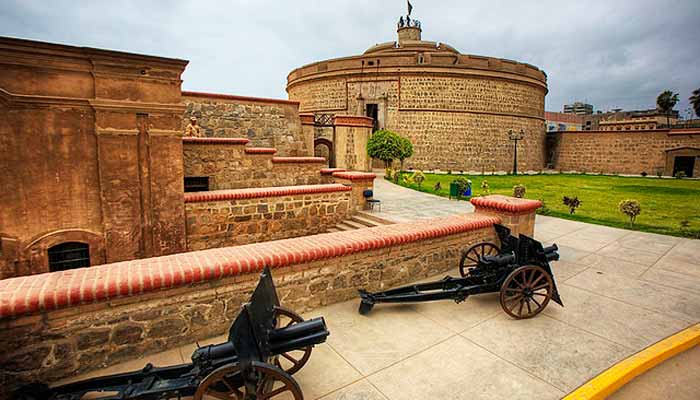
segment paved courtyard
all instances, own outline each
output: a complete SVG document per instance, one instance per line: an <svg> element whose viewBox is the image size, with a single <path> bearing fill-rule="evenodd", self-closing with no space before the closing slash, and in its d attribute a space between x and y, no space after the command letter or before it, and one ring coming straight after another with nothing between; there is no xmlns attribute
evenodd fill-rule
<svg viewBox="0 0 700 400"><path fill-rule="evenodd" d="M529 320L512 320L502 311L496 294L475 296L460 304L447 301L409 305L378 305L367 317L357 314L357 299L308 312L306 317L325 316L331 333L327 342L314 350L309 364L296 375L307 399L366 400L451 399L555 399L560 398L613 364L664 338L700 321L700 241L630 231L541 216L537 216L535 237L547 244L558 243L562 260L552 264L565 309L551 302L543 314ZM95 372L91 376L140 368L147 361L160 365L187 362L195 344ZM375 192L388 205L392 196L380 181ZM424 197L406 200L409 192L399 196L407 207L419 207ZM445 204L436 208L437 216L449 209ZM429 216L431 207L428 202L420 216ZM434 203L447 200L431 196ZM700 391L700 382L690 382ZM391 213L393 205L382 211ZM223 336L210 342L222 342Z"/></svg>

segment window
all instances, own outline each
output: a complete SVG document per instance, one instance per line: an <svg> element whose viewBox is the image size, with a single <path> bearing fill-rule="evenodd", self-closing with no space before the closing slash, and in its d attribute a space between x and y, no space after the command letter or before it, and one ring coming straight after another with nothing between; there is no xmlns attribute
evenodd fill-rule
<svg viewBox="0 0 700 400"><path fill-rule="evenodd" d="M90 265L89 252L89 247L86 243L72 242L61 243L48 249L49 267L49 271L53 272L58 271L62 271L76 268L89 267Z"/></svg>
<svg viewBox="0 0 700 400"><path fill-rule="evenodd" d="M184 192L190 192L209 191L209 177L184 177Z"/></svg>

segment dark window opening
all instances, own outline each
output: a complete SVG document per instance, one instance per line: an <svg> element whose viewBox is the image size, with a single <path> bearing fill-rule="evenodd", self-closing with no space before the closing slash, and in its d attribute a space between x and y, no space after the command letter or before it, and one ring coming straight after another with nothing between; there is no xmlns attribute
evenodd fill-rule
<svg viewBox="0 0 700 400"><path fill-rule="evenodd" d="M369 117L373 118L373 132L377 131L379 129L378 122L378 104L366 104L366 116Z"/></svg>
<svg viewBox="0 0 700 400"><path fill-rule="evenodd" d="M72 242L61 243L48 249L49 267L49 271L53 272L85 267L90 267L89 251L89 247L86 243Z"/></svg>
<svg viewBox="0 0 700 400"><path fill-rule="evenodd" d="M209 191L209 177L184 177L184 192L192 192Z"/></svg>
<svg viewBox="0 0 700 400"><path fill-rule="evenodd" d="M368 61L368 65L371 66L375 65L374 64L374 61Z"/></svg>

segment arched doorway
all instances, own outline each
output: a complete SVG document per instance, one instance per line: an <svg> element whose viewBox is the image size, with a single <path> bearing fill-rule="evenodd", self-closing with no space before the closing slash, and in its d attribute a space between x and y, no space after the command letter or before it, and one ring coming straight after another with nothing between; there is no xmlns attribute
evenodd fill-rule
<svg viewBox="0 0 700 400"><path fill-rule="evenodd" d="M335 167L334 160L331 156L333 153L333 144L330 140L323 138L318 138L314 140L314 156L319 157L323 157L327 159L331 168Z"/></svg>

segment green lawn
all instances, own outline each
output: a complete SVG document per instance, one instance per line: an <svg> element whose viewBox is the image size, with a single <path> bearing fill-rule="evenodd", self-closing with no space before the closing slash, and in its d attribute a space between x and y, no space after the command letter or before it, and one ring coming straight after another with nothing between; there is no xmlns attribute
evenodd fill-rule
<svg viewBox="0 0 700 400"><path fill-rule="evenodd" d="M517 184L523 184L527 187L526 198L543 200L546 207L543 214L579 221L670 235L700 238L700 180L688 180L651 178L562 174L548 175L493 176L462 176L472 181L473 195L481 195L481 184L485 180L489 183L491 194L512 195L512 187ZM445 197L449 197L449 183L462 175L425 174L426 178L419 190L416 184L404 186ZM636 199L641 203L642 213L638 216L635 224L630 227L626 216L618 211L618 202L626 199ZM562 201L563 196L577 196L583 203L572 216ZM432 189L439 180L443 189L436 192ZM682 228L680 222L686 219L689 223L689 228Z"/></svg>

